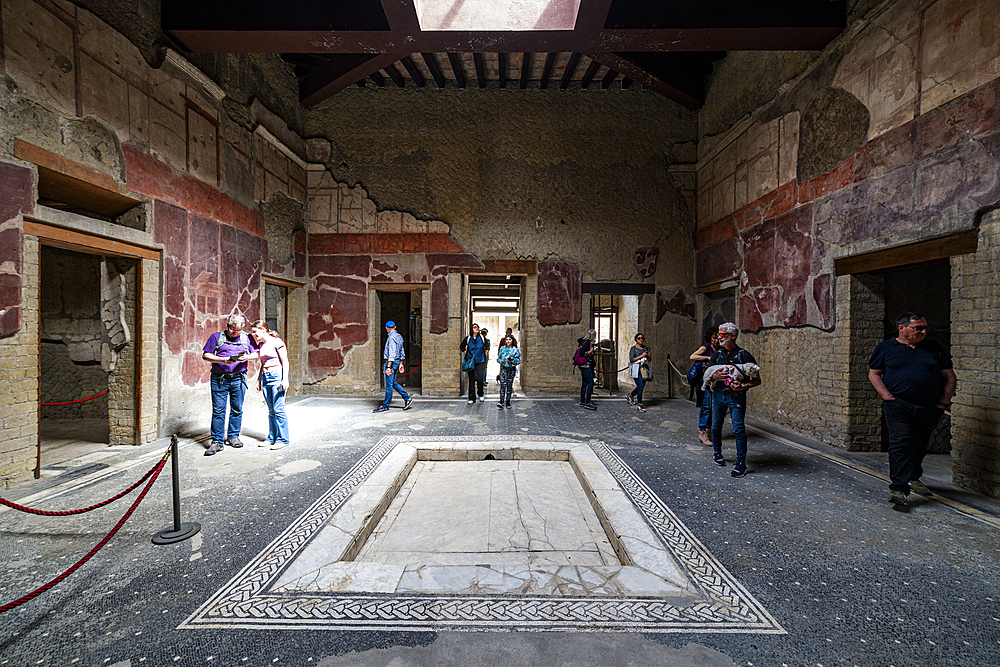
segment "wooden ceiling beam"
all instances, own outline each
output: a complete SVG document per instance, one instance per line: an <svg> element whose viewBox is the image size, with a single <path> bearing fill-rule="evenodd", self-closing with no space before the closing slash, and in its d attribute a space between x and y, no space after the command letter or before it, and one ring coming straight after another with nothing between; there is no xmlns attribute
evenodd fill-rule
<svg viewBox="0 0 1000 667"><path fill-rule="evenodd" d="M601 83L601 87L604 91L609 88L618 76L618 72L610 68L609 70L602 79Z"/></svg>
<svg viewBox="0 0 1000 667"><path fill-rule="evenodd" d="M405 87L405 79L392 62L383 69L390 78L394 81L397 86L401 88Z"/></svg>
<svg viewBox="0 0 1000 667"><path fill-rule="evenodd" d="M565 68L562 79L561 80L560 89L565 90L568 86L574 75L581 57L580 52L573 52L570 57Z"/></svg>
<svg viewBox="0 0 1000 667"><path fill-rule="evenodd" d="M455 77L458 88L462 89L466 88L466 77L460 56L456 53L448 53L448 57Z"/></svg>
<svg viewBox="0 0 1000 667"><path fill-rule="evenodd" d="M477 78L480 89L485 89L487 82L487 76L485 62L482 53L476 52L473 55Z"/></svg>
<svg viewBox="0 0 1000 667"><path fill-rule="evenodd" d="M329 60L302 80L299 86L300 100L305 107L313 106L394 62L400 58L400 54L333 54Z"/></svg>
<svg viewBox="0 0 1000 667"><path fill-rule="evenodd" d="M407 55L401 59L402 64L416 85L420 88L424 88L426 84L426 79L417 67L411 56Z"/></svg>
<svg viewBox="0 0 1000 667"><path fill-rule="evenodd" d="M507 63L508 57L506 53L500 52L502 53L498 53L498 70L499 84L502 89L506 87L507 77Z"/></svg>
<svg viewBox="0 0 1000 667"><path fill-rule="evenodd" d="M525 52L522 57L520 84L520 89L526 89L530 80L531 70L532 54L529 52Z"/></svg>
<svg viewBox="0 0 1000 667"><path fill-rule="evenodd" d="M554 52L548 52L540 80L540 90L546 90L550 78L557 54Z"/></svg>
<svg viewBox="0 0 1000 667"><path fill-rule="evenodd" d="M439 89L445 88L446 80L440 67L436 57L433 53L426 52L424 53L420 53L433 78Z"/></svg>
<svg viewBox="0 0 1000 667"><path fill-rule="evenodd" d="M601 63L595 60L592 60L589 65L581 81L581 89L587 89L601 66Z"/></svg>

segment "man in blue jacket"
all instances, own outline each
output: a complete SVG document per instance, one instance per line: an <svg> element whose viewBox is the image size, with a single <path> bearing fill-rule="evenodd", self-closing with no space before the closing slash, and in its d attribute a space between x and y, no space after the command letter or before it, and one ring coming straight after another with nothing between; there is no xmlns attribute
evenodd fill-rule
<svg viewBox="0 0 1000 667"><path fill-rule="evenodd" d="M391 402L394 390L399 392L404 401L403 411L409 409L413 401L412 397L406 393L402 386L397 381L397 374L403 370L405 355L403 338L396 330L394 321L386 321L385 327L388 335L383 354L383 371L385 375L385 394L384 401L372 411L376 413L387 411Z"/></svg>

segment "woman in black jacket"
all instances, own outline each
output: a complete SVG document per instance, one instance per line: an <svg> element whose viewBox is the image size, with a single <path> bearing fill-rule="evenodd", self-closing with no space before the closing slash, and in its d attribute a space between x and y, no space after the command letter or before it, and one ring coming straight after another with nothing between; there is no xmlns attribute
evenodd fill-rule
<svg viewBox="0 0 1000 667"><path fill-rule="evenodd" d="M577 364L581 371L582 379L580 401L580 407L596 411L597 407L592 403L592 395L595 379L595 361L594 356L597 333L595 329L590 329L586 337L578 339L578 355L586 361L585 364ZM576 360L577 355L573 355Z"/></svg>

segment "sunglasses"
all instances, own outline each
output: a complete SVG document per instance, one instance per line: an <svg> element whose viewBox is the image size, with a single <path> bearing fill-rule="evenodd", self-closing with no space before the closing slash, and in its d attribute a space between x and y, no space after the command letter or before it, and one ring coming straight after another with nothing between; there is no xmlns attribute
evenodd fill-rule
<svg viewBox="0 0 1000 667"><path fill-rule="evenodd" d="M926 325L920 325L914 326L906 325L910 328L914 329L914 330L919 332L928 330L929 327Z"/></svg>

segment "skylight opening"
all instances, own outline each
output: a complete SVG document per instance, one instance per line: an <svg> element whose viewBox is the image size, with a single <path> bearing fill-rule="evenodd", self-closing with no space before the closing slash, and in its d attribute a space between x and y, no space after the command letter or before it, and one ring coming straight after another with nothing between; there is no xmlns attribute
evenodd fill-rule
<svg viewBox="0 0 1000 667"><path fill-rule="evenodd" d="M580 0L416 0L416 8L422 31L518 31L572 30L575 26Z"/></svg>

